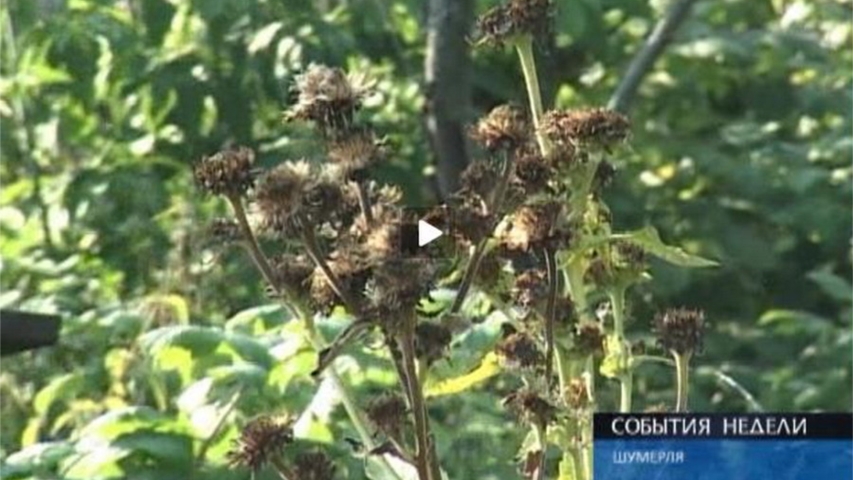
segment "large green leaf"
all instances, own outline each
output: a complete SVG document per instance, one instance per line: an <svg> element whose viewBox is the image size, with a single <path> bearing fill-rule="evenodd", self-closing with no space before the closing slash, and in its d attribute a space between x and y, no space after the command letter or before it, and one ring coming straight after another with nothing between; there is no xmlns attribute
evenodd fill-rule
<svg viewBox="0 0 853 480"><path fill-rule="evenodd" d="M650 225L642 229L634 231L611 235L612 239L628 240L640 246L649 253L669 263L684 267L707 267L718 266L717 262L687 253L682 249L678 247L666 245L661 239L656 229Z"/></svg>

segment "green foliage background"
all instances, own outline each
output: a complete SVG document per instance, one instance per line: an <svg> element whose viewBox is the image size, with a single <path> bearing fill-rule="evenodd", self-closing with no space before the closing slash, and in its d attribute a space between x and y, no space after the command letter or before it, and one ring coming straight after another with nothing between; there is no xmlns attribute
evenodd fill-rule
<svg viewBox="0 0 853 480"><path fill-rule="evenodd" d="M3 360L0 387L2 478L249 478L224 466L224 454L243 420L263 411L313 411L298 428L302 441L327 444L354 479L363 471L342 438L354 437L331 386L309 380L316 354L282 312L263 297L261 282L239 252L211 250L203 234L205 222L226 208L194 191L188 165L227 144L252 145L267 165L292 156L320 160L318 150L298 128L281 124L280 113L290 100L289 81L310 61L367 72L378 84L367 110L395 153L380 177L403 186L411 204L434 202L426 173L431 160L421 123L423 97L424 9L423 1L197 0L4 1L2 6L0 253L3 257L1 305L65 315L60 346ZM691 405L699 411L745 411L753 407L726 378L735 379L766 411L850 410L853 354L850 269L853 34L850 4L841 0L702 0L645 81L632 108L633 136L629 153L614 159L620 172L608 198L620 230L655 225L666 241L719 261L722 267L699 272L654 264L654 280L630 295L632 337L652 341L648 323L656 310L681 304L703 308L711 325L705 355L698 358ZM657 0L557 0L556 38L537 52L557 107L605 105L632 57L669 2ZM431 405L443 461L452 478L514 478L512 457L523 439L499 405L500 375L459 395L436 398ZM524 104L523 84L511 52L474 52L474 106L470 118L505 100ZM393 377L375 350L364 349L344 374L358 401L393 384ZM491 317L458 340L462 346L442 374L449 377L473 368L498 333L499 318ZM672 375L662 366L642 369L635 386L641 407L672 399ZM331 334L342 322L335 318L322 322Z"/></svg>

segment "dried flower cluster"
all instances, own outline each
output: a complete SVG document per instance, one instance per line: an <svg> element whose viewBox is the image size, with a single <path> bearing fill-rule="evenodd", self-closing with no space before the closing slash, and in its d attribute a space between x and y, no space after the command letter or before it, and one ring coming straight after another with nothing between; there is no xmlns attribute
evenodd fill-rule
<svg viewBox="0 0 853 480"><path fill-rule="evenodd" d="M233 448L228 452L227 457L230 464L248 467L256 471L281 454L284 448L293 442L292 420L288 418L281 419L268 416L262 416L250 421L243 429Z"/></svg>
<svg viewBox="0 0 853 480"><path fill-rule="evenodd" d="M705 322L703 311L681 308L668 310L655 317L654 328L659 346L667 351L671 351L681 355L693 353L700 353L703 347L703 342Z"/></svg>
<svg viewBox="0 0 853 480"><path fill-rule="evenodd" d="M504 4L497 5L479 17L476 27L478 42L487 44L496 45L512 42L514 38L523 35L530 35L538 38L547 32L551 11L551 0L511 0Z"/></svg>
<svg viewBox="0 0 853 480"><path fill-rule="evenodd" d="M470 163L460 178L460 189L420 218L402 206L400 189L373 183L370 173L387 156L387 145L359 112L368 89L361 79L334 68L312 64L295 80L296 102L285 115L286 120L310 122L323 142L322 158L283 162L263 173L253 169L255 153L243 147L205 157L192 168L196 182L206 192L226 197L238 221L217 220L210 234L221 243L241 240L267 282L271 294L295 307L312 330L311 312L327 313L342 306L353 320L320 354L315 375L320 375L349 343L369 335L380 340L399 381L399 390L372 399L363 410L374 431L363 442L372 443L369 455L391 454L414 465L421 480L441 479L424 391L424 381L454 346L454 328L472 321L462 308L470 290L477 287L505 317L502 337L493 348L501 363L517 382L502 403L522 423L535 429L543 444L524 452L525 472L544 472L550 436L565 434L559 446L570 445L572 459L589 456L590 413L598 406L594 379L597 366L622 383L620 408L629 412L633 355L645 355L645 349L625 336L625 291L647 275L647 244L633 236L611 234L612 218L601 196L616 172L607 157L629 138L629 121L623 114L600 108L544 112L540 105L531 107L532 119L523 108L500 104L469 128L469 135L480 147L481 157ZM248 424L228 456L230 463L257 469L270 462L284 478L319 480L333 478L336 469L323 452L300 452L286 465L281 454L294 441L290 422L262 416ZM550 0L509 0L485 13L477 23L479 41L491 44L516 43L528 76L530 39L545 31L551 11ZM702 312L675 308L654 318L659 347L686 358L701 350L704 319ZM412 255L403 248L413 226L421 219L450 232L450 242ZM438 313L425 306L435 285L454 280L458 291L451 305ZM269 256L260 246L257 236L268 235L280 248ZM676 410L684 411L687 393L680 370ZM250 226L246 211L258 214L257 229ZM682 370L687 363L679 356L676 360Z"/></svg>

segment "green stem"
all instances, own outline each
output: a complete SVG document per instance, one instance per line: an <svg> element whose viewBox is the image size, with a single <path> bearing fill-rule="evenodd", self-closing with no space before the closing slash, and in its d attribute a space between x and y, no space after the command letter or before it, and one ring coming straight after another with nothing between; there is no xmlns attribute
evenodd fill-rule
<svg viewBox="0 0 853 480"><path fill-rule="evenodd" d="M620 413L627 413L631 411L632 404L633 373L631 367L630 354L630 347L625 340L624 329L625 307L624 303L625 299L625 289L621 287L617 287L609 292L614 322L614 333L626 357L624 359L626 366L619 378L620 384Z"/></svg>
<svg viewBox="0 0 853 480"><path fill-rule="evenodd" d="M537 140L542 154L546 157L550 155L551 151L551 146L547 139L540 131L540 123L544 112L534 55L532 46L533 40L530 35L523 35L516 40L515 45L519 58L523 73Z"/></svg>
<svg viewBox="0 0 853 480"><path fill-rule="evenodd" d="M559 281L555 255L551 248L545 248L544 254L546 265L548 286L547 303L545 315L546 362L545 378L549 386L552 385L552 377L555 347L554 330L556 319L556 303L558 292Z"/></svg>
<svg viewBox="0 0 853 480"><path fill-rule="evenodd" d="M676 412L686 412L687 410L689 389L689 362L692 354L689 352L682 354L676 352L672 352L675 360L676 372L677 393L676 400Z"/></svg>
<svg viewBox="0 0 853 480"><path fill-rule="evenodd" d="M595 409L595 377L594 360L593 356L589 356L584 367L584 374L587 384L588 395L591 400L590 407L590 414L583 417L580 421L579 427L581 432L581 446L582 464L584 476L581 478L592 479L593 458L592 441L592 420Z"/></svg>

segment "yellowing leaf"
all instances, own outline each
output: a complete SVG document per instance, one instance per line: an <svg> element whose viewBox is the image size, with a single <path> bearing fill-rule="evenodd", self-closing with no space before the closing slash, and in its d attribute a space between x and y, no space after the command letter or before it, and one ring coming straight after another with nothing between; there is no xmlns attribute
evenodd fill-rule
<svg viewBox="0 0 853 480"><path fill-rule="evenodd" d="M425 394L428 397L435 397L459 393L467 390L499 373L501 369L497 355L493 352L489 352L482 360L478 367L470 372L463 375L443 380L427 387Z"/></svg>

